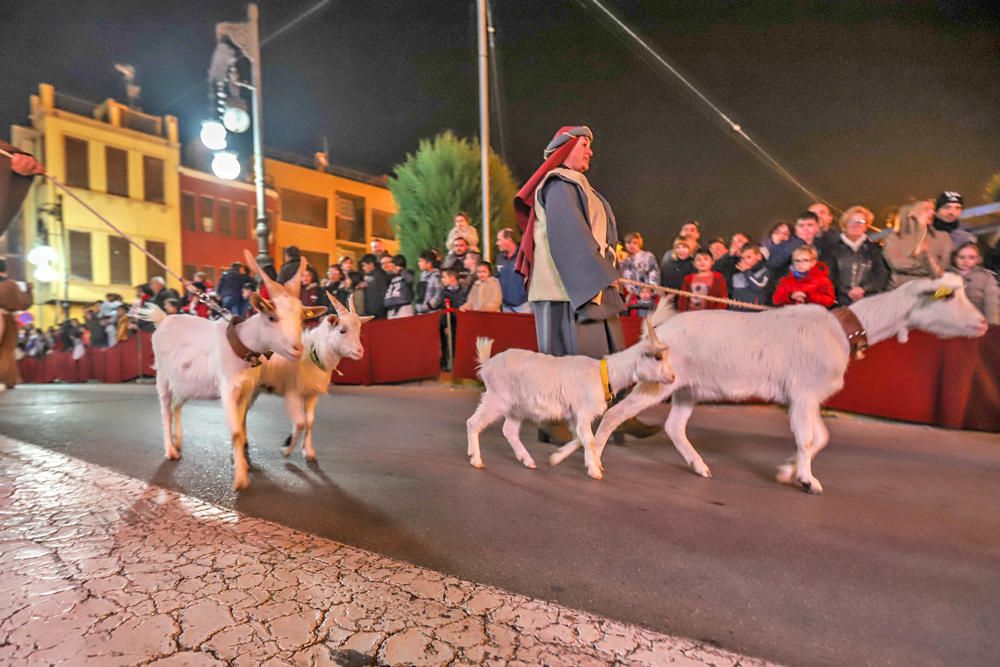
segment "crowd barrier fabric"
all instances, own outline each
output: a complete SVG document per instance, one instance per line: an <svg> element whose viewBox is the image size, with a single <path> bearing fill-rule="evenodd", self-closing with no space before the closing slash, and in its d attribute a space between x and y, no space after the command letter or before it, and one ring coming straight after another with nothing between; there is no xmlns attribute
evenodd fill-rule
<svg viewBox="0 0 1000 667"><path fill-rule="evenodd" d="M987 335L978 339L941 339L914 331L905 345L892 338L869 349L866 359L850 362L843 389L828 400L825 407L863 414L946 427L1000 432L1000 327L991 327ZM399 319L370 321L363 326L361 336L366 354L361 361L343 360L331 381L340 384L378 384L436 378L440 368L441 313ZM57 352L40 359L26 358L18 362L24 382L122 382L153 375L150 334L143 332L110 349L89 349L81 360L73 360L70 352ZM534 319L530 314L456 312L454 379L476 379L475 341L478 336L492 337L494 355L512 347L536 350ZM642 319L621 318L626 341L629 345L640 338Z"/></svg>

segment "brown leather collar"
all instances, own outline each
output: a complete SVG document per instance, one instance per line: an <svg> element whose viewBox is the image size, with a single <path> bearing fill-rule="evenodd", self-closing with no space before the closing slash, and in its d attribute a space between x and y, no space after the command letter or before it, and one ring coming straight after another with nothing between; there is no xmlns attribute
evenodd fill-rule
<svg viewBox="0 0 1000 667"><path fill-rule="evenodd" d="M269 359L272 355L273 351L258 352L251 350L243 344L238 337L236 330L236 326L248 318L242 317L232 317L229 321L226 331L226 338L233 352L242 360L248 363L253 367L260 366L263 362L261 358Z"/></svg>
<svg viewBox="0 0 1000 667"><path fill-rule="evenodd" d="M856 360L863 359L868 348L867 332L854 312L849 307L841 307L831 311L842 327L850 345L851 356Z"/></svg>

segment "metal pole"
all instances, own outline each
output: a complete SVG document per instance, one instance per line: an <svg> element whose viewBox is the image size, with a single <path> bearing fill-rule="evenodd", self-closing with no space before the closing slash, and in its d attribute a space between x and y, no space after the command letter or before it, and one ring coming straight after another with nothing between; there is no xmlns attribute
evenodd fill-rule
<svg viewBox="0 0 1000 667"><path fill-rule="evenodd" d="M489 154L489 118L488 101L489 97L488 76L486 0L477 0L479 73L481 168L482 212L482 248L484 260L490 261L491 257L492 242L490 227L490 184L488 158Z"/></svg>
<svg viewBox="0 0 1000 667"><path fill-rule="evenodd" d="M245 54L251 62L252 94L251 113L252 111L254 174L257 212L256 227L258 246L257 262L262 267L273 264L268 245L269 231L266 208L264 168L262 149L262 98L259 33L259 10L257 4L251 3L248 7L248 17L251 30L250 39L251 43Z"/></svg>

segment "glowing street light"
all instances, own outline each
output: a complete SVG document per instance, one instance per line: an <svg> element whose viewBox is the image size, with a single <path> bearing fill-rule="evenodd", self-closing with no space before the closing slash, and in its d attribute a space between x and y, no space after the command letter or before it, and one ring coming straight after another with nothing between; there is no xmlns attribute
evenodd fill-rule
<svg viewBox="0 0 1000 667"><path fill-rule="evenodd" d="M213 173L218 177L225 180L234 180L238 178L241 172L241 168L238 156L235 152L227 151L219 151L214 156L211 165Z"/></svg>
<svg viewBox="0 0 1000 667"><path fill-rule="evenodd" d="M58 254L53 247L46 245L41 245L33 248L27 255L28 262L36 267L33 273L33 277L38 281L44 283L54 282L60 278L60 273L51 265L58 260Z"/></svg>
<svg viewBox="0 0 1000 667"><path fill-rule="evenodd" d="M208 148L212 150L218 150L225 149L227 146L226 138L227 134L226 129L220 121L212 120L202 122L202 128L200 134L200 138L203 144Z"/></svg>
<svg viewBox="0 0 1000 667"><path fill-rule="evenodd" d="M222 122L225 128L231 132L239 134L247 131L250 127L251 121L251 117L246 108L246 103L237 98L230 98L228 101L222 116Z"/></svg>

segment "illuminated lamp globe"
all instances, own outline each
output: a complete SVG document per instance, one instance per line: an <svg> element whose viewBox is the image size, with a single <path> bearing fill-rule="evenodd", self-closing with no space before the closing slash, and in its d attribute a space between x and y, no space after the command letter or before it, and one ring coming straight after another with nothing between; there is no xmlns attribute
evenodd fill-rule
<svg viewBox="0 0 1000 667"><path fill-rule="evenodd" d="M221 151L216 153L212 161L211 166L213 173L218 177L225 180L234 180L239 177L241 170L240 162L236 153L227 151Z"/></svg>
<svg viewBox="0 0 1000 667"><path fill-rule="evenodd" d="M238 102L229 102L226 107L222 117L222 122L225 128L231 132L239 134L245 132L249 129L251 122L251 118L245 107Z"/></svg>
<svg viewBox="0 0 1000 667"><path fill-rule="evenodd" d="M38 281L44 283L54 282L59 279L60 275L56 270L47 264L36 267L33 273L34 278Z"/></svg>
<svg viewBox="0 0 1000 667"><path fill-rule="evenodd" d="M41 267L57 260L58 257L55 249L47 245L41 245L34 248L29 252L27 258L29 263Z"/></svg>
<svg viewBox="0 0 1000 667"><path fill-rule="evenodd" d="M220 150L226 148L226 130L222 123L214 120L202 122L202 128L200 132L200 138L203 144L208 148L212 150Z"/></svg>

